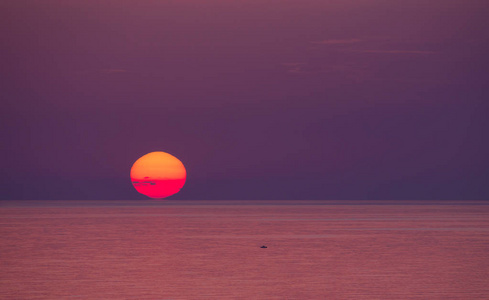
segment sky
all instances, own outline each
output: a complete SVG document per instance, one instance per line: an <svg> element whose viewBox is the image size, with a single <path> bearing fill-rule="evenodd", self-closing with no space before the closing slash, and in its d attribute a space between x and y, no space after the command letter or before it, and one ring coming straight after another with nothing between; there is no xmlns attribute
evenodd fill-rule
<svg viewBox="0 0 489 300"><path fill-rule="evenodd" d="M147 199L133 188L129 175L131 166L140 156L153 151L166 151L182 160L187 170L187 182L183 189L170 199L416 199L489 199L488 87L489 83L489 3L484 0L208 0L104 0L45 0L41 1L7 0L0 2L1 148L1 199Z"/></svg>

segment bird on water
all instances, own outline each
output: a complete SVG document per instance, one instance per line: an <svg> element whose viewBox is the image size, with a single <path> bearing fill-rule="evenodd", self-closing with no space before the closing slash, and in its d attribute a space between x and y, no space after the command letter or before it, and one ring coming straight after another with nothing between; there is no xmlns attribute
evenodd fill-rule
<svg viewBox="0 0 489 300"><path fill-rule="evenodd" d="M264 245L259 248L266 248L268 247Z"/></svg>

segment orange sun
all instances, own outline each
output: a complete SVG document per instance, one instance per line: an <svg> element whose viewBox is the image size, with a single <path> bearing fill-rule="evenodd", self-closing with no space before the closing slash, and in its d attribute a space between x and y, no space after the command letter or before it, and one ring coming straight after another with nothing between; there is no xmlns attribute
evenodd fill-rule
<svg viewBox="0 0 489 300"><path fill-rule="evenodd" d="M186 180L186 171L182 162L175 157L167 153L158 151L149 153L139 158L132 166L130 175L133 185L139 193L143 194L151 198L159 199L168 197L179 192L184 185Z"/></svg>

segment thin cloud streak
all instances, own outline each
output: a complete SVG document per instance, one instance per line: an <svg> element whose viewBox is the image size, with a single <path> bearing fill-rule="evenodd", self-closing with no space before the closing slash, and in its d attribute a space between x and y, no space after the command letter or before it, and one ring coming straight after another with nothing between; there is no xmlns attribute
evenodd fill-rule
<svg viewBox="0 0 489 300"><path fill-rule="evenodd" d="M330 39L319 41L315 41L309 42L316 45L349 45L353 46L346 49L343 48L343 51L348 52L367 53L390 54L436 54L439 53L434 51L416 50L394 50L372 49L359 49L368 42L373 42L377 41L378 44L379 40L385 46L391 43L391 38L384 38L380 40L378 38L374 39L363 39L355 38L351 39Z"/></svg>
<svg viewBox="0 0 489 300"><path fill-rule="evenodd" d="M369 53L388 54L436 54L439 52L431 51L409 50L353 50L350 52Z"/></svg>
<svg viewBox="0 0 489 300"><path fill-rule="evenodd" d="M302 69L305 64L306 63L301 63L295 62L293 63L282 63L283 66L287 67L287 73L303 73L303 71Z"/></svg>
<svg viewBox="0 0 489 300"><path fill-rule="evenodd" d="M123 69L103 69L99 71L102 73L108 74L119 73L123 73L128 72L127 70Z"/></svg>
<svg viewBox="0 0 489 300"><path fill-rule="evenodd" d="M313 44L328 45L338 45L351 44L358 43L364 41L361 39L331 39L329 40L318 41L314 41L310 42Z"/></svg>

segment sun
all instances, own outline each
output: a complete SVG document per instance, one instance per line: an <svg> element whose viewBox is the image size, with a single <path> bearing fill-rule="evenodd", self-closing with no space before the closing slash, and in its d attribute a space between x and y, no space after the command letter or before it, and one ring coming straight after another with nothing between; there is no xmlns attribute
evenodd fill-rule
<svg viewBox="0 0 489 300"><path fill-rule="evenodd" d="M179 192L184 185L186 180L186 170L182 162L172 155L161 151L149 153L139 158L133 165L131 169L130 175L133 185L139 193L143 194L151 198L158 199L166 198Z"/></svg>

